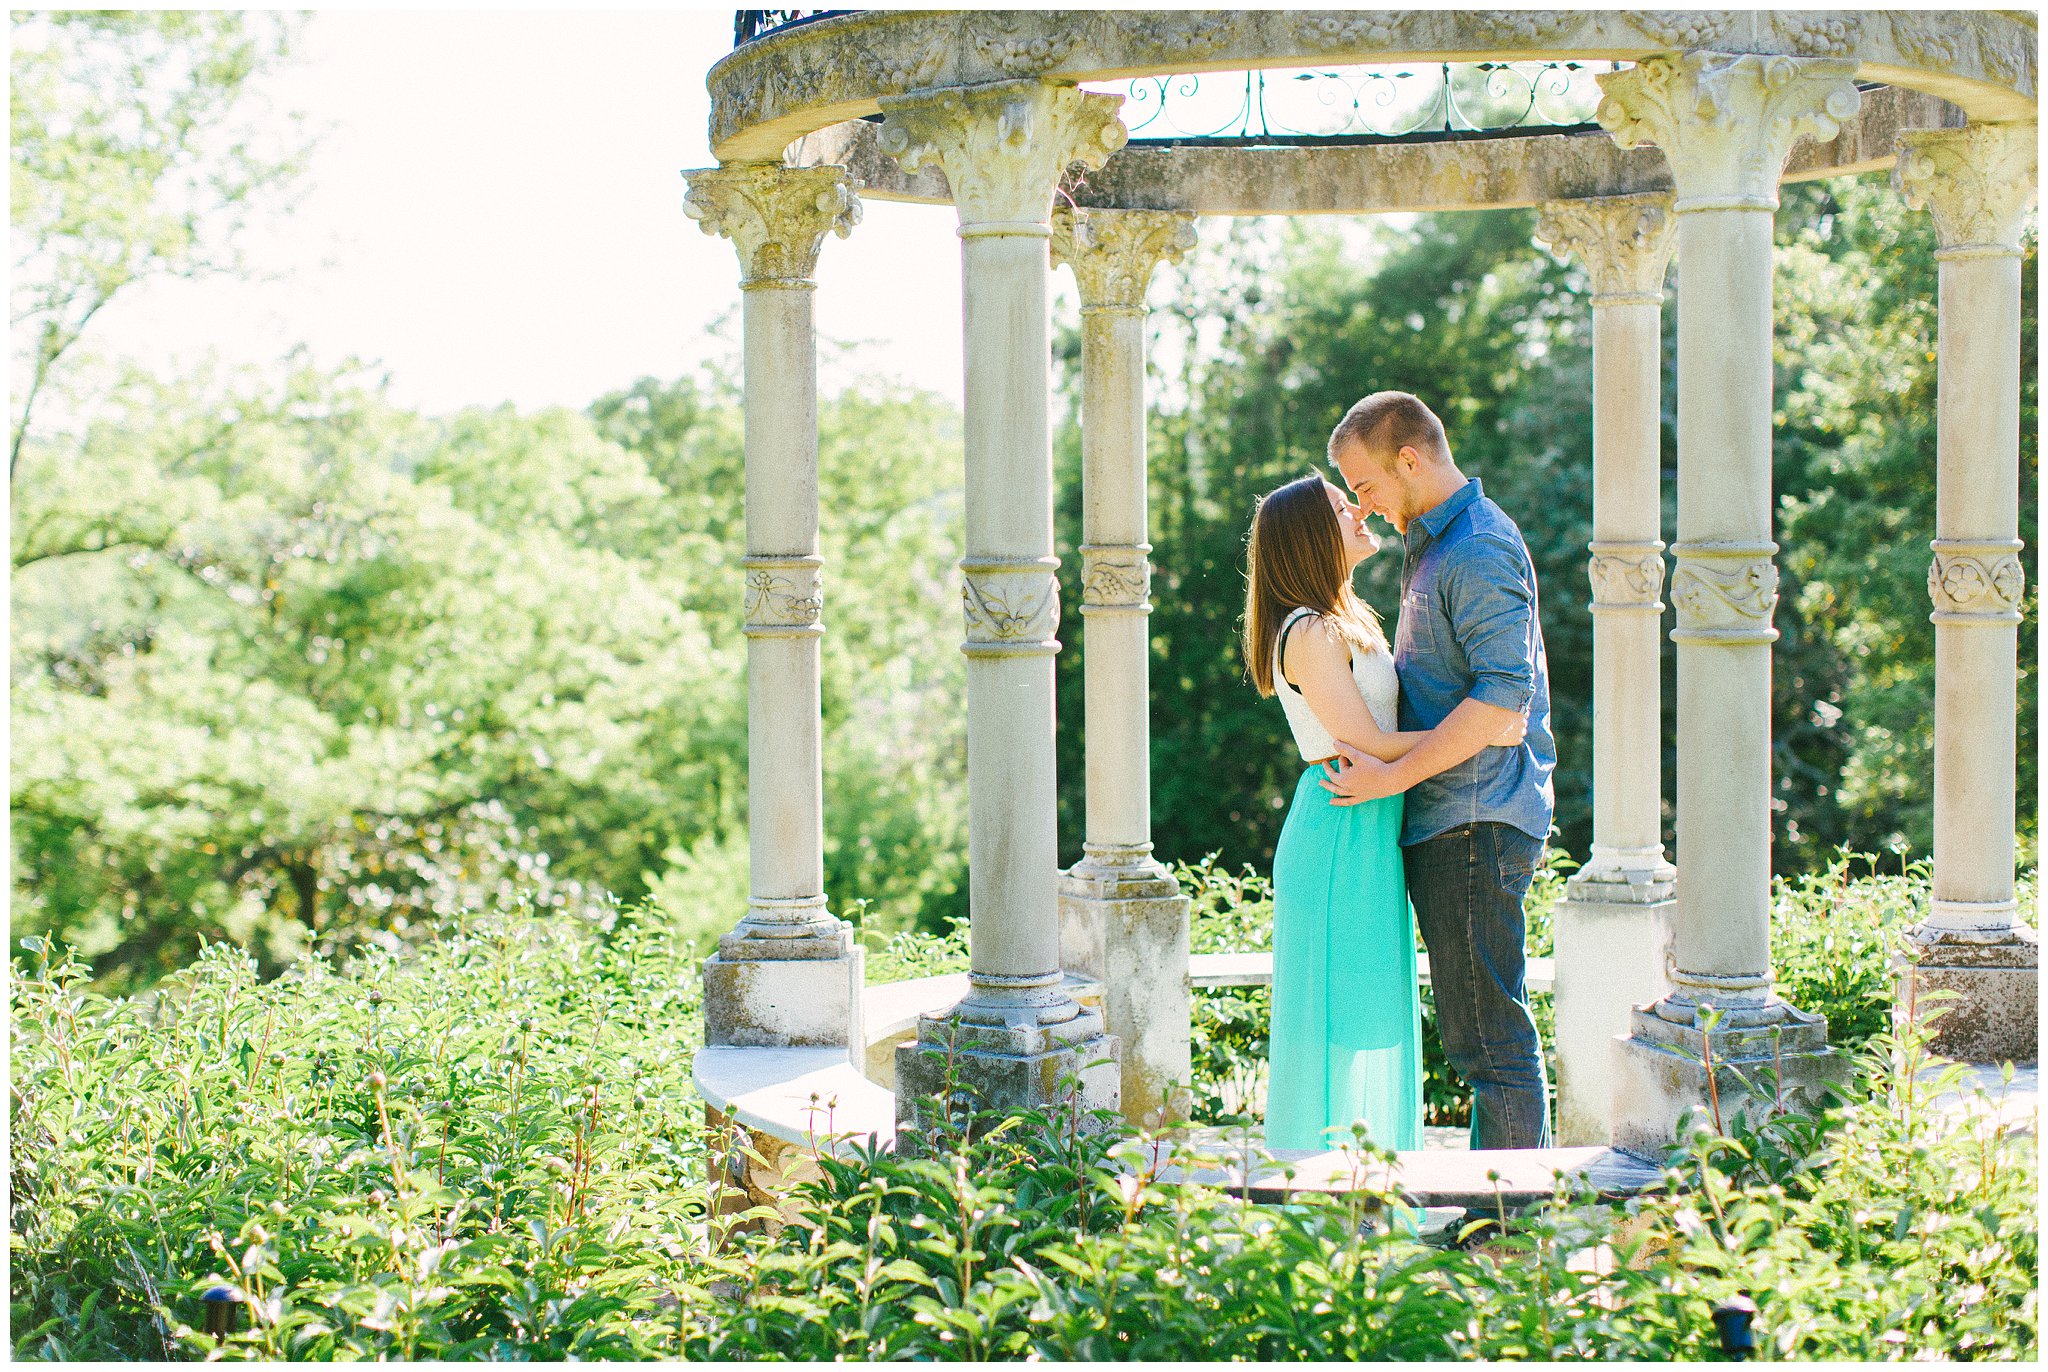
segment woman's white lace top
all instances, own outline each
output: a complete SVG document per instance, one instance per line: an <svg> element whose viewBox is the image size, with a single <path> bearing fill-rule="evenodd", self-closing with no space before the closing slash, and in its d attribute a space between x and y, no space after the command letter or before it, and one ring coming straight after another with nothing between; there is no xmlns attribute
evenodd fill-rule
<svg viewBox="0 0 2048 1372"><path fill-rule="evenodd" d="M1298 690L1287 681L1281 669L1281 645L1286 643L1288 627L1312 611L1298 610L1285 623L1275 645L1274 690L1281 702L1303 760L1313 762L1338 755L1335 741ZM1383 647L1369 651L1355 646L1351 648L1352 675L1373 719L1382 730L1392 732L1398 729L1398 681L1391 653Z"/></svg>

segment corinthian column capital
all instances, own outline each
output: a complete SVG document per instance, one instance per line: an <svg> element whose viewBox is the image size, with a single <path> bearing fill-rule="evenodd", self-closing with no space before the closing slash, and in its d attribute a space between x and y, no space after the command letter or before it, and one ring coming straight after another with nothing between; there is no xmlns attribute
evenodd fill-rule
<svg viewBox="0 0 2048 1372"><path fill-rule="evenodd" d="M1667 192L1625 196L1553 201L1542 205L1536 234L1557 256L1577 256L1588 269L1595 304L1660 304L1665 272L1675 239L1671 196Z"/></svg>
<svg viewBox="0 0 2048 1372"><path fill-rule="evenodd" d="M704 232L732 239L739 253L745 285L781 282L808 282L813 277L823 237L829 231L845 238L861 217L861 203L845 170L839 167L790 168L777 163L744 163L686 172L685 214L699 222Z"/></svg>
<svg viewBox="0 0 2048 1372"><path fill-rule="evenodd" d="M1168 211L1087 209L1059 205L1052 213L1051 261L1068 265L1075 275L1083 309L1143 310L1147 287L1156 266L1163 261L1178 261L1198 243L1194 214Z"/></svg>
<svg viewBox="0 0 2048 1372"><path fill-rule="evenodd" d="M2027 123L1974 125L1960 130L1913 130L1900 133L1893 183L1913 208L1930 210L1935 220L1942 259L2018 254L2026 213L2034 198L2037 181L2037 124Z"/></svg>
<svg viewBox="0 0 2048 1372"><path fill-rule="evenodd" d="M1774 210L1778 204L1777 185L1787 155L1801 136L1830 141L1860 107L1855 60L1689 52L1648 58L1629 69L1596 77L1604 93L1595 117L1623 149L1651 145L1664 149L1677 189L1676 212L1716 209Z"/></svg>
<svg viewBox="0 0 2048 1372"><path fill-rule="evenodd" d="M1052 199L1060 175L1072 164L1098 169L1129 137L1117 116L1122 97L1034 80L1016 80L880 97L885 118L879 145L908 172L936 164L947 178L963 227L1045 233Z"/></svg>

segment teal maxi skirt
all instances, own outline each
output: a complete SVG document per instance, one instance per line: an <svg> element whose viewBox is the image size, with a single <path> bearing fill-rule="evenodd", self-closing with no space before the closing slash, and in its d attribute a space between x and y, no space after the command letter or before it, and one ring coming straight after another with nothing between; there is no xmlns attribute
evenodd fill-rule
<svg viewBox="0 0 2048 1372"><path fill-rule="evenodd" d="M1323 1151L1351 1141L1353 1124L1362 1122L1373 1144L1398 1151L1420 1149L1422 1116L1419 1001L1414 934L1399 840L1405 799L1399 795L1351 806L1332 806L1333 796L1317 784L1325 769L1318 763L1301 775L1274 859L1275 929L1266 1132L1267 1148Z"/></svg>

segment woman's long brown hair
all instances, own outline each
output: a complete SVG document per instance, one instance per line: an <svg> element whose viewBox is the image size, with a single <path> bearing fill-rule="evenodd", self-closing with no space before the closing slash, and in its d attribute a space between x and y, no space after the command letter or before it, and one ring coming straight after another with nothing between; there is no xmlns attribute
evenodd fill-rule
<svg viewBox="0 0 2048 1372"><path fill-rule="evenodd" d="M1275 643L1286 616L1297 608L1307 607L1329 620L1349 642L1367 651L1385 647L1386 640L1376 615L1354 592L1346 564L1342 532L1320 476L1313 475L1295 480L1263 497L1257 508L1248 545L1247 605L1244 620L1243 650L1248 672L1262 697L1275 694Z"/></svg>

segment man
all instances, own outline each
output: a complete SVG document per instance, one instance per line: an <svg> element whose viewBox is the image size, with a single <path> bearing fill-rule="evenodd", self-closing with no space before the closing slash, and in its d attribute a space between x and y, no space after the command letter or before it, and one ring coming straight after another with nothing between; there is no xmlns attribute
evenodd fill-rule
<svg viewBox="0 0 2048 1372"><path fill-rule="evenodd" d="M1474 1090L1474 1147L1491 1149L1548 1147L1550 1134L1543 1058L1526 995L1523 904L1552 822L1555 755L1534 568L1516 524L1455 465L1440 419L1411 393L1383 390L1357 402L1329 439L1329 456L1362 507L1386 518L1405 539L1401 600L1394 644L1402 731L1431 731L1406 756L1387 764L1339 744L1344 759L1322 783L1346 805L1406 790L1402 842L1409 894L1428 952L1444 1053ZM1527 716L1526 734L1518 745L1490 746L1517 714Z"/></svg>

